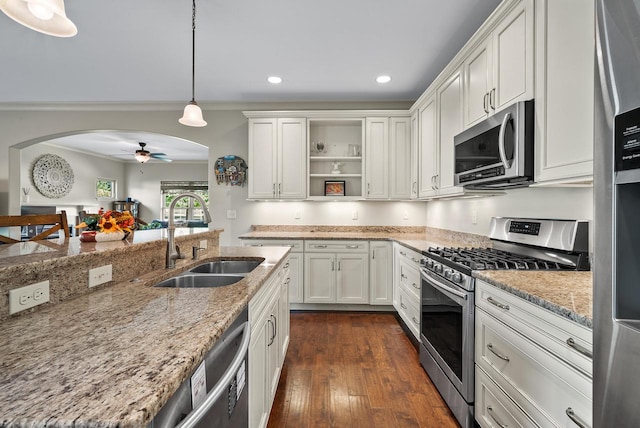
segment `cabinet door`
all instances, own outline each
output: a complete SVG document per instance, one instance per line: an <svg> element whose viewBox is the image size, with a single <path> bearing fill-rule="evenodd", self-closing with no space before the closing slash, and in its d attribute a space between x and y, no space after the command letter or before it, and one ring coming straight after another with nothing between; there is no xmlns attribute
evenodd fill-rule
<svg viewBox="0 0 640 428"><path fill-rule="evenodd" d="M274 399L280 375L280 359L281 349L279 345L280 341L279 339L281 328L279 317L279 308L280 294L278 289L271 302L268 311L269 316L267 323L270 329L270 336L268 336L267 349L267 385L268 387L266 408L270 410Z"/></svg>
<svg viewBox="0 0 640 428"><path fill-rule="evenodd" d="M496 111L517 101L533 98L533 76L534 72L533 55L534 46L533 41L533 0L524 0L519 2L515 9L499 23L493 33L493 90L491 94L490 104L493 110ZM562 36L558 40L563 40L552 44L564 44L564 38L567 33L565 28ZM593 51L593 39L590 39L591 48ZM589 67L593 69L593 64ZM592 82L589 87L593 87Z"/></svg>
<svg viewBox="0 0 640 428"><path fill-rule="evenodd" d="M536 80L535 109L537 129L535 134L536 174L536 182L563 181L571 183L591 182L593 172L593 153L594 131L593 119L594 93L594 31L594 0L566 0L561 2L547 1L536 2L537 15L545 17L536 22L536 45L544 47L536 49ZM562 43L554 43L553 40L562 40Z"/></svg>
<svg viewBox="0 0 640 428"><path fill-rule="evenodd" d="M290 336L290 318L289 295L289 287L291 283L291 276L288 272L284 277L281 287L278 306L279 308L278 323L277 327L279 340L279 352L278 363L281 369L282 368L288 347Z"/></svg>
<svg viewBox="0 0 640 428"><path fill-rule="evenodd" d="M410 199L417 199L418 197L419 152L419 112L415 110L411 117L410 137L411 151L410 157L411 173L411 192Z"/></svg>
<svg viewBox="0 0 640 428"><path fill-rule="evenodd" d="M278 128L278 176L277 191L279 199L302 199L306 198L306 185L307 181L306 172L306 119L302 118L287 119L281 118L277 120ZM254 169L261 160L258 157L253 163Z"/></svg>
<svg viewBox="0 0 640 428"><path fill-rule="evenodd" d="M304 284L304 303L335 303L336 299L335 291L336 289L336 281L335 268L336 270L335 254L331 253L305 253Z"/></svg>
<svg viewBox="0 0 640 428"><path fill-rule="evenodd" d="M369 302L368 260L368 254L338 254L336 258L337 264L337 292L336 303L344 303L365 304Z"/></svg>
<svg viewBox="0 0 640 428"><path fill-rule="evenodd" d="M410 118L400 118L392 117L390 120L390 183L390 199L409 199L411 196L411 189L412 179L411 174L412 170L411 166L415 159L411 155L411 143Z"/></svg>
<svg viewBox="0 0 640 428"><path fill-rule="evenodd" d="M271 199L275 198L275 190L277 178L277 119L250 119L249 124L248 161L251 166L251 170L248 177L248 197L251 199Z"/></svg>
<svg viewBox="0 0 640 428"><path fill-rule="evenodd" d="M370 242L370 252L369 269L370 273L369 282L369 304L374 305L393 305L393 275L392 252L392 244L389 242Z"/></svg>
<svg viewBox="0 0 640 428"><path fill-rule="evenodd" d="M268 388L267 381L267 351L268 345L271 335L271 329L266 317L262 316L257 320L255 328L252 328L252 333L248 353L249 362L248 367L249 414L249 426L262 428L266 426L267 421L269 414L267 404L267 392Z"/></svg>
<svg viewBox="0 0 640 428"><path fill-rule="evenodd" d="M454 137L462 131L463 116L462 101L462 81L461 70L459 69L439 88L438 93L439 117L439 128L440 170L437 181L438 189L450 189L454 187L455 160Z"/></svg>
<svg viewBox="0 0 640 428"><path fill-rule="evenodd" d="M464 115L465 127L468 127L483 120L489 115L490 109L490 99L492 87L492 38L488 37L466 59L464 65L464 70L465 80Z"/></svg>
<svg viewBox="0 0 640 428"><path fill-rule="evenodd" d="M304 262L303 255L298 253L290 253L289 258L289 273L290 283L288 284L289 296L289 303L303 303L303 270Z"/></svg>
<svg viewBox="0 0 640 428"><path fill-rule="evenodd" d="M388 185L389 179L389 119L387 118L366 118L365 145L365 164L366 186L366 199L388 199L389 195L389 189Z"/></svg>
<svg viewBox="0 0 640 428"><path fill-rule="evenodd" d="M420 132L420 136L418 148L419 152L419 183L418 188L419 194L419 198L423 198L431 196L435 194L435 179L438 174L436 158L438 158L438 146L436 143L436 100L434 95L420 110L419 126Z"/></svg>

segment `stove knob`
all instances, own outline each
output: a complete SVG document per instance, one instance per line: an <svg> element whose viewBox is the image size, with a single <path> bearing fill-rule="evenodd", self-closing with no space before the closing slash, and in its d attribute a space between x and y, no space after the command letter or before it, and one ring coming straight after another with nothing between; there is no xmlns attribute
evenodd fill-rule
<svg viewBox="0 0 640 428"><path fill-rule="evenodd" d="M438 265L434 265L434 271L437 273L441 274L443 271L443 266L440 264L436 264Z"/></svg>
<svg viewBox="0 0 640 428"><path fill-rule="evenodd" d="M453 274L451 279L452 279L453 282L458 283L462 283L462 274L457 272Z"/></svg>
<svg viewBox="0 0 640 428"><path fill-rule="evenodd" d="M435 268L434 267L434 261L432 260L428 260L426 264L427 267L431 269Z"/></svg>
<svg viewBox="0 0 640 428"><path fill-rule="evenodd" d="M444 276L446 279L450 279L453 273L453 270L451 269L447 269L449 270L444 271Z"/></svg>

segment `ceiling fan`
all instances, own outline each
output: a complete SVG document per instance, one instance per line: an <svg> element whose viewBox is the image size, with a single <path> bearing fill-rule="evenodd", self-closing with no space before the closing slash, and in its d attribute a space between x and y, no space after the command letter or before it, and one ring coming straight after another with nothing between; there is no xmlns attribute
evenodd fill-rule
<svg viewBox="0 0 640 428"><path fill-rule="evenodd" d="M137 161L141 163L145 163L152 158L160 160L167 162L171 162L172 160L168 158L165 153L152 153L145 149L146 143L139 141L140 149L136 150L134 156Z"/></svg>

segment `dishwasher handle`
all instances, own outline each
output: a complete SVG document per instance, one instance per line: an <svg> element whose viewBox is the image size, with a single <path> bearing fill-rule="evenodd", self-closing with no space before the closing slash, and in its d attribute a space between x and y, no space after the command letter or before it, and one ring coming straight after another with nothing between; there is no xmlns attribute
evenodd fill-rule
<svg viewBox="0 0 640 428"><path fill-rule="evenodd" d="M230 335L228 339L233 340L242 333L243 339L237 352L228 368L220 379L207 395L203 403L197 408L192 411L176 428L192 428L205 416L209 410L226 390L227 387L244 361L249 346L250 334L249 322L247 321L234 330Z"/></svg>

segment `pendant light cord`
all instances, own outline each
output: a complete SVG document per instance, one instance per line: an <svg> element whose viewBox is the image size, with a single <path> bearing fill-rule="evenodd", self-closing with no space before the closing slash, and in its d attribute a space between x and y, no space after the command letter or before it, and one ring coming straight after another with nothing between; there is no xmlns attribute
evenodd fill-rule
<svg viewBox="0 0 640 428"><path fill-rule="evenodd" d="M196 17L196 4L195 0L193 0L192 15L192 98L191 102L195 104L195 35L196 25L195 21Z"/></svg>

